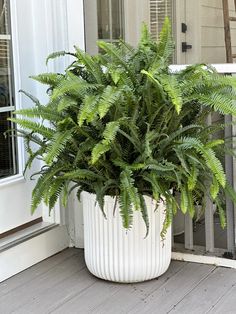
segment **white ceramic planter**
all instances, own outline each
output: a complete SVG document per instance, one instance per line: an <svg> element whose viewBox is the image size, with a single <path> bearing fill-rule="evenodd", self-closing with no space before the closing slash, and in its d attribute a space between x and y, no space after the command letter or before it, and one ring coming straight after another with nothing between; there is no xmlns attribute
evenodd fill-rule
<svg viewBox="0 0 236 314"><path fill-rule="evenodd" d="M105 210L107 219L104 218L96 201L95 195L84 192L82 195L84 218L84 238L85 258L86 264L90 272L96 276L103 279L118 282L128 283L146 281L158 277L167 270L171 259L171 228L168 229L164 242L160 239L160 234L163 225L165 206L161 204L156 212L154 212L155 206L155 202L149 197L145 197L146 202L150 219L150 231L148 237L145 239L146 228L141 216L141 212L134 212L133 225L132 230L126 231L122 225L122 220L119 213L119 208L116 208L115 217L113 216L114 198L107 196L105 198Z"/></svg>

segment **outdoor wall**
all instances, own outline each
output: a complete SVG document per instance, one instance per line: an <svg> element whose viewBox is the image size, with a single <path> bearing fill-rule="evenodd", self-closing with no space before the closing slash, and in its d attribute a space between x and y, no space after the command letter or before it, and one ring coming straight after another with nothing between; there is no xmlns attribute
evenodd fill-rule
<svg viewBox="0 0 236 314"><path fill-rule="evenodd" d="M225 63L226 61L225 43L224 34L223 9L222 8L222 0L201 0L201 61L208 63ZM231 34L233 50L236 54L236 23L231 21ZM230 16L236 16L234 6L234 0L229 0Z"/></svg>

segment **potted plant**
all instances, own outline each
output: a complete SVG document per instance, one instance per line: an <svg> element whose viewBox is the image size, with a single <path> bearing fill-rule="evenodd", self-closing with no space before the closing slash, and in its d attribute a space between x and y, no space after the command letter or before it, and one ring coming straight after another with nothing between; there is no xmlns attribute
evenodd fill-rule
<svg viewBox="0 0 236 314"><path fill-rule="evenodd" d="M190 66L178 73L172 73L169 69L169 61L173 51L169 20L166 20L158 43L152 40L147 28L143 27L142 36L137 48L133 48L121 40L118 45L102 42L98 43L101 53L95 56L91 56L77 48L75 53L70 53L74 58L74 62L62 74L54 73L41 74L33 78L42 83L48 85L49 102L44 106L34 97L24 92L35 104L33 108L17 111L17 117L10 119L18 124L18 134L24 137L29 155L27 169L35 158L43 159L44 165L38 173L37 182L32 195L32 212L43 200L52 209L60 196L65 204L71 191L76 188L78 197L82 196L85 220L85 258L89 270L98 277L114 281L131 282L147 280L160 276L169 266L171 255L171 224L173 216L178 210L193 216L195 199L203 194L214 201L224 226L225 220L219 191L225 191L235 200L234 192L227 182L223 167L216 155L221 146L224 151L224 140L212 137L223 125L210 126L206 124L207 116L215 111L225 114L236 114L235 95L236 80L232 77L218 75L214 69L202 64ZM48 59L68 54L65 52L51 54ZM175 193L180 193L180 206L175 197Z"/></svg>

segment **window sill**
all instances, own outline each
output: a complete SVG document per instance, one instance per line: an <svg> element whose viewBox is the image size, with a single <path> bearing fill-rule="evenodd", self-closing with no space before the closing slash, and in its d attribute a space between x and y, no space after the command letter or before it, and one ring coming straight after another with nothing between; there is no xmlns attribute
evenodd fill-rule
<svg viewBox="0 0 236 314"><path fill-rule="evenodd" d="M0 179L0 188L4 186L4 187L10 185L22 182L25 182L25 179L23 175L21 174L16 174L18 175L14 175L6 178Z"/></svg>
<svg viewBox="0 0 236 314"><path fill-rule="evenodd" d="M17 232L4 238L0 240L0 253L23 242L28 240L29 239L39 235L54 228L58 226L58 224L42 222Z"/></svg>

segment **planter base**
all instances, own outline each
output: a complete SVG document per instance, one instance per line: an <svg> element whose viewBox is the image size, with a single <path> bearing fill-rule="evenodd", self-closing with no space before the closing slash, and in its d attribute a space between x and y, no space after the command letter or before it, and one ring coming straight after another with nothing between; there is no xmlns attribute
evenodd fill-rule
<svg viewBox="0 0 236 314"><path fill-rule="evenodd" d="M171 259L171 228L168 229L165 240L161 241L160 234L164 219L164 214L165 208L163 204L160 205L156 212L154 212L155 206L155 202L149 197L145 197L146 202L149 214L150 226L149 236L145 239L146 229L140 212L134 212L133 223L132 229L127 231L123 228L121 218L117 207L113 217L114 198L106 196L105 201L105 211L107 218L105 220L97 203L95 206L96 200L96 196L85 192L82 195L84 218L85 262L90 272L99 278L111 281L125 283L140 282L152 279L160 276L167 270Z"/></svg>

